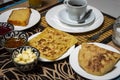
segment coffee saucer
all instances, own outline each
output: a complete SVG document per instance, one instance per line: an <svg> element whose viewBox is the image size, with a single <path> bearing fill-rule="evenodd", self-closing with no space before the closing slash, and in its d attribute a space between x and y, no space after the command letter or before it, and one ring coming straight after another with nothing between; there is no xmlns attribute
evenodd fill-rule
<svg viewBox="0 0 120 80"><path fill-rule="evenodd" d="M95 16L93 12L92 12L88 18L86 19L84 23L79 23L76 21L70 19L69 17L66 9L62 9L59 13L58 16L59 20L63 23L70 25L78 26L83 25L89 24L93 22L95 20Z"/></svg>
<svg viewBox="0 0 120 80"><path fill-rule="evenodd" d="M61 10L66 9L65 5L63 4L59 4L61 5L58 5L52 8L46 13L45 18L47 22L50 26L54 28L65 32L74 33L82 33L91 31L97 29L99 26L100 28L100 24L101 26L104 20L104 17L101 11L94 7L89 5L87 6L87 10L92 9L95 16L95 20L93 22L86 25L81 25L76 27L75 25L69 25L65 24L59 20L58 14L59 14Z"/></svg>

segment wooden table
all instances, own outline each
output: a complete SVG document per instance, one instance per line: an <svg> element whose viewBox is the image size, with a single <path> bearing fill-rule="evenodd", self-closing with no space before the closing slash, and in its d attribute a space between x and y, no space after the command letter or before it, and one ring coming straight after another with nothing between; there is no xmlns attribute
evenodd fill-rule
<svg viewBox="0 0 120 80"><path fill-rule="evenodd" d="M74 71L71 67L69 63L69 57L66 58L62 60L54 62L39 62L37 66L31 71L27 72L22 72L17 69L16 68L12 62L10 58L11 57L11 53L7 52L4 48L0 47L0 80L87 80L87 79L82 77L76 73ZM61 3L57 1L59 0L43 0L44 2L44 6L38 9L37 10L41 13L42 17L39 23L32 27L32 28L25 30L24 30L30 37L33 33L34 34L41 31L46 27L52 27L46 22L45 18L45 14L50 8L60 4ZM86 37L88 37L92 36L97 33L101 30L104 29L110 25L114 23L115 18L113 18L105 14L104 15L104 19L105 17L104 23L97 29L93 31L85 33L72 34L70 35L74 35L79 41L79 45L80 44L84 42L87 42ZM93 42L99 42L107 44L112 46L116 48L116 49L120 49L112 43L111 38L112 30L108 31L105 32L107 33L102 34L99 39ZM10 9L18 7L29 7L28 2L24 2L24 3L17 5L13 7L9 8ZM0 12L1 13L8 10L9 9Z"/></svg>

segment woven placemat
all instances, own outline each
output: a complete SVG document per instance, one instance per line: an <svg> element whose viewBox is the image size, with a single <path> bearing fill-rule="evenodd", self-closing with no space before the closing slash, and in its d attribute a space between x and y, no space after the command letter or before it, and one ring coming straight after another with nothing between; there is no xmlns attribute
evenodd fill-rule
<svg viewBox="0 0 120 80"><path fill-rule="evenodd" d="M84 33L75 33L70 35L74 35L78 40L78 44L80 44L84 42L90 42L92 41L88 41L88 38L96 34L101 30L102 30L106 28L112 24L114 24L112 23L116 20L106 15L104 15L104 21L102 25L98 28L92 31ZM112 30L108 30L110 31L107 31L104 33L96 40L93 42L99 42L103 41L103 40L111 35L112 35ZM44 15L41 20L41 25L44 27L51 27L46 21Z"/></svg>

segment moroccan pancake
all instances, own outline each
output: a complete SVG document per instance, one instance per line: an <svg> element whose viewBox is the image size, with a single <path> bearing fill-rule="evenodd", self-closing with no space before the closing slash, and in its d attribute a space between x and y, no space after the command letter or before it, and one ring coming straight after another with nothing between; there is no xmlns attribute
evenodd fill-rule
<svg viewBox="0 0 120 80"><path fill-rule="evenodd" d="M110 71L115 68L115 64L117 63L120 58L120 54L119 54L115 52L110 51L100 47L94 44L91 44L83 43L79 52L78 59L79 65L88 73L99 76L103 75L109 72Z"/></svg>
<svg viewBox="0 0 120 80"><path fill-rule="evenodd" d="M49 28L47 28L40 34L29 41L29 45L34 47L38 49L40 52L40 57L50 60L55 60L62 56L70 47L77 43L77 39L73 36L67 33L63 32L59 30L48 27Z"/></svg>

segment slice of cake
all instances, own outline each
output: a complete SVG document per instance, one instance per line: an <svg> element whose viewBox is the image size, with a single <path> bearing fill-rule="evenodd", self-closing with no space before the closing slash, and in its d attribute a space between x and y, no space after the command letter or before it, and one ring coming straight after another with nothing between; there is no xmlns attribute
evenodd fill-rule
<svg viewBox="0 0 120 80"><path fill-rule="evenodd" d="M22 8L24 9L13 10L8 19L8 22L14 25L19 26L24 26L28 25L31 12L31 9L29 8Z"/></svg>

